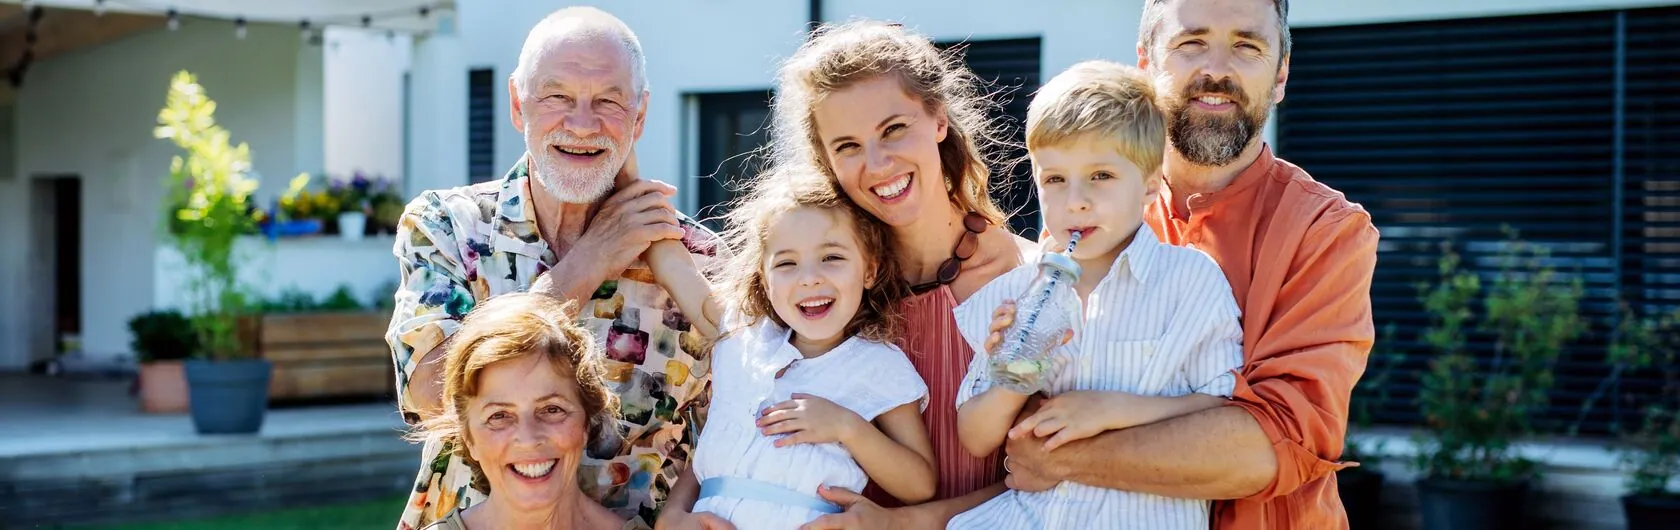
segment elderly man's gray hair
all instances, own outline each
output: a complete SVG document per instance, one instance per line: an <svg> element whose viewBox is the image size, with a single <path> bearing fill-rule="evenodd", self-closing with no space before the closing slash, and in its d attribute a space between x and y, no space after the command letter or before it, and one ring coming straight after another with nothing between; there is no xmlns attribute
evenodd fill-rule
<svg viewBox="0 0 1680 530"><path fill-rule="evenodd" d="M516 68L510 77L521 94L528 94L531 72L540 51L562 31L584 35L609 36L617 39L627 53L630 63L632 85L636 93L632 96L638 98L649 89L646 73L646 60L639 40L629 27L613 15L594 7L567 7L554 12L542 19L529 33L522 47Z"/></svg>

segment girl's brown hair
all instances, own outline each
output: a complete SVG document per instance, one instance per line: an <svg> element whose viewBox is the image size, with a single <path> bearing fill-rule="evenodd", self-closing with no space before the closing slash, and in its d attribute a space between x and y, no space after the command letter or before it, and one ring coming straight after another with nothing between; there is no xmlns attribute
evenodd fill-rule
<svg viewBox="0 0 1680 530"><path fill-rule="evenodd" d="M990 196L990 164L1006 165L998 147L1006 144L996 127L988 120L986 111L996 103L980 91L981 81L952 53L942 52L926 37L889 22L859 21L838 25L824 24L781 66L777 76L777 92L772 104L770 155L772 166L806 165L819 168L830 178L836 177L826 161L812 112L828 94L887 75L897 79L907 95L920 99L926 112L947 118L947 135L938 147L949 200L960 209L980 213L997 226L1005 221L1003 212Z"/></svg>
<svg viewBox="0 0 1680 530"><path fill-rule="evenodd" d="M588 423L589 439L595 439L600 429L607 427L618 412L617 397L607 389L603 354L590 333L577 325L569 318L571 303L564 304L546 295L531 293L510 293L493 297L474 308L450 340L445 359L443 399L444 411L421 426L410 438L423 440L427 435L438 435L473 471L473 488L489 494L489 485L479 464L471 458L466 446L470 442L466 412L469 400L480 393L479 375L490 365L534 355L545 357L560 374L571 374L577 386Z"/></svg>
<svg viewBox="0 0 1680 530"><path fill-rule="evenodd" d="M860 306L846 328L847 336L856 335L875 342L888 343L895 341L903 330L898 305L909 293L908 285L901 276L896 261L887 257L890 237L887 227L857 206L825 176L807 167L783 167L777 173L758 180L727 214L729 228L723 234L733 254L726 260L719 261L715 276L720 279L718 288L721 298L750 323L766 317L784 328L788 325L775 311L771 303L764 275L765 247L769 232L785 214L799 208L815 208L849 219L864 259L874 276L874 285L865 289Z"/></svg>

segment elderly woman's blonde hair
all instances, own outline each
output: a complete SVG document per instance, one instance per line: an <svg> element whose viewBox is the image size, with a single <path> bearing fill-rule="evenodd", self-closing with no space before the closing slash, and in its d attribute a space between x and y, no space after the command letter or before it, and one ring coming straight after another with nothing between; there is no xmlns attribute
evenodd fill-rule
<svg viewBox="0 0 1680 530"><path fill-rule="evenodd" d="M1090 139L1098 139L1113 144L1121 155L1140 169L1146 181L1157 177L1164 160L1167 127L1165 114L1158 104L1151 77L1142 70L1112 62L1092 60L1079 63L1052 78L1039 89L1029 105L1026 126L1026 140L1029 151Z"/></svg>
<svg viewBox="0 0 1680 530"><path fill-rule="evenodd" d="M459 330L452 337L445 358L443 399L444 411L421 425L411 438L422 439L436 435L473 470L473 488L489 494L490 487L479 464L471 458L465 444L470 441L466 415L468 402L480 393L479 375L490 365L536 355L546 358L559 374L570 374L577 385L588 425L590 439L595 439L601 429L609 427L618 410L617 397L607 389L603 352L591 334L567 317L572 303L563 304L549 296L532 293L510 293L497 296L481 303L468 314Z"/></svg>

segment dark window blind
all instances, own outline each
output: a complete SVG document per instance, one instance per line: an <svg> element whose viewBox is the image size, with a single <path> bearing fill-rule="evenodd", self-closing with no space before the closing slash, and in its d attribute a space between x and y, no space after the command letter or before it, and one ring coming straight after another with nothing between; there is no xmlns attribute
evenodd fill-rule
<svg viewBox="0 0 1680 530"><path fill-rule="evenodd" d="M1420 424L1416 398L1420 373L1435 353L1418 340L1429 319L1417 300L1417 283L1434 280L1440 242L1449 240L1468 266L1491 276L1506 224L1551 252L1553 266L1583 278L1587 289L1581 312L1595 323L1592 331L1572 346L1558 365L1551 406L1541 423L1561 428L1581 419L1583 432L1605 432L1618 416L1624 420L1654 393L1652 374L1633 374L1583 417L1582 405L1610 372L1603 361L1618 291L1649 308L1672 307L1680 298L1680 124L1680 35L1670 29L1680 22L1680 8L1663 8L1297 29L1285 102L1278 108L1277 153L1367 207L1382 235L1372 297L1378 330L1393 322L1399 333L1389 346L1407 356L1390 379L1389 398L1376 408L1379 423ZM1472 333L1471 351L1491 358L1492 337Z"/></svg>

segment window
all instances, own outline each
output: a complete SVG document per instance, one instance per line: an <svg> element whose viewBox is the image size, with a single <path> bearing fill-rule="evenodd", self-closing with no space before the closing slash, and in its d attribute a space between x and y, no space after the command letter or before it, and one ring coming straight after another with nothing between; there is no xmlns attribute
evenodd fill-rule
<svg viewBox="0 0 1680 530"><path fill-rule="evenodd" d="M939 43L942 49L959 49L965 63L980 79L991 86L983 87L983 92L991 95L1001 108L995 110L987 117L1001 128L1002 137L1012 143L1012 147L993 154L991 194L1009 218L1010 229L1028 239L1036 240L1040 223L1036 203L1036 196L1024 142L1026 114L1033 93L1039 88L1041 64L1041 38L1033 38Z"/></svg>
<svg viewBox="0 0 1680 530"><path fill-rule="evenodd" d="M714 229L724 228L719 218L725 213L728 203L737 197L742 187L764 167L764 161L756 152L768 142L770 91L745 91L695 95L698 107L698 149L696 174L700 175L696 216Z"/></svg>
<svg viewBox="0 0 1680 530"><path fill-rule="evenodd" d="M494 160L494 94L497 86L492 69L470 69L468 79L467 141L467 169L470 183L478 183L493 179L498 176Z"/></svg>
<svg viewBox="0 0 1680 530"><path fill-rule="evenodd" d="M1536 417L1553 425L1571 425L1609 372L1603 361L1617 291L1637 306L1656 308L1680 305L1680 215L1680 98L1680 35L1671 30L1680 20L1680 8L1653 9L1297 29L1287 97L1278 110L1277 153L1368 208L1382 237L1372 296L1378 330L1393 322L1398 335L1392 345L1407 358L1390 377L1389 396L1377 409L1378 422L1418 424L1418 377L1435 354L1416 338L1429 320L1417 300L1416 283L1434 280L1440 242L1450 240L1466 265L1487 275L1498 268L1490 260L1505 224L1520 231L1525 240L1548 248L1560 272L1578 272L1588 288L1581 310L1595 325L1558 363L1551 407ZM1583 417L1582 432L1606 432L1614 419L1627 423L1654 394L1656 381L1635 373ZM1492 360L1492 342L1487 336L1470 334L1470 350Z"/></svg>

